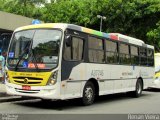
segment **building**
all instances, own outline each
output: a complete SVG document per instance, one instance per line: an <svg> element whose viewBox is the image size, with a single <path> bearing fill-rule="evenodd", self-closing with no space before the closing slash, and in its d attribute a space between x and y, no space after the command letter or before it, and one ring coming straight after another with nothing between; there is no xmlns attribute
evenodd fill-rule
<svg viewBox="0 0 160 120"><path fill-rule="evenodd" d="M11 36L13 31L17 28L21 26L22 26L33 24L37 24L41 22L39 20L35 20L31 18L29 18L22 16L9 13L0 11L0 52L2 52L4 57L6 57L8 48L10 41Z"/></svg>
<svg viewBox="0 0 160 120"><path fill-rule="evenodd" d="M32 24L33 19L31 18L29 18L22 16L9 13L0 11L0 34L7 33L11 33L18 27L26 25Z"/></svg>

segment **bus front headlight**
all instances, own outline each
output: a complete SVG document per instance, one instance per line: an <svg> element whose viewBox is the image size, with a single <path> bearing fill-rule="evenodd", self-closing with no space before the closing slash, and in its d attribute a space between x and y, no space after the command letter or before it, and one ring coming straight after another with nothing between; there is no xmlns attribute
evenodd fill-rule
<svg viewBox="0 0 160 120"><path fill-rule="evenodd" d="M54 85L57 81L57 75L58 71L55 71L50 77L47 83L47 85Z"/></svg>

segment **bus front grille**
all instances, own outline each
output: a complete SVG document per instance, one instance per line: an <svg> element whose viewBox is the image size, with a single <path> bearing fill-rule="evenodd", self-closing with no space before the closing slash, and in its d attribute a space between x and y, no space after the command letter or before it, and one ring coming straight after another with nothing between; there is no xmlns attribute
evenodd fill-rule
<svg viewBox="0 0 160 120"><path fill-rule="evenodd" d="M30 84L28 85L37 84L41 84L41 83L43 80L43 78L29 77L13 77L14 82L20 84Z"/></svg>
<svg viewBox="0 0 160 120"><path fill-rule="evenodd" d="M42 82L34 81L36 82L31 81L33 82L29 82L26 84L40 84ZM13 80L17 83L22 83L23 85L24 81Z"/></svg>
<svg viewBox="0 0 160 120"><path fill-rule="evenodd" d="M40 90L25 90L16 88L15 90L18 92L25 93L39 93Z"/></svg>
<svg viewBox="0 0 160 120"><path fill-rule="evenodd" d="M27 78L29 80L44 80L41 78L29 77L13 77L13 79L23 79Z"/></svg>

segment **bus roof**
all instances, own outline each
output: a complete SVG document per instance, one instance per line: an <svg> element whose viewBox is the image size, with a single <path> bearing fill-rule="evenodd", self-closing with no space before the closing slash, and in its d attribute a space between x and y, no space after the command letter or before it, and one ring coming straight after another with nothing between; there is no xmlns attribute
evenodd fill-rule
<svg viewBox="0 0 160 120"><path fill-rule="evenodd" d="M61 28L63 30L67 29L67 28L83 32L96 35L99 36L107 38L111 38L108 33L105 33L91 29L84 27L72 24L60 23L44 23L46 24L41 24L31 25L20 27L15 30L15 32L21 30L23 30L35 28ZM113 37L114 39L119 40L117 39L116 38L116 37L117 36Z"/></svg>
<svg viewBox="0 0 160 120"><path fill-rule="evenodd" d="M116 35L120 41L128 42L134 44L141 45L145 43L141 40L139 39L138 39L128 36L118 33L111 33L109 34Z"/></svg>
<svg viewBox="0 0 160 120"><path fill-rule="evenodd" d="M31 25L20 27L15 30L15 32L17 31L29 29L38 28L59 28L63 30L68 29L66 28L71 29L78 31L87 33L95 35L102 37L108 38L114 40L122 41L128 43L134 44L140 46L148 47L149 48L154 49L154 47L150 45L145 44L142 40L138 39L128 36L117 33L106 33L98 31L84 27L72 24L62 23L46 23L42 24Z"/></svg>
<svg viewBox="0 0 160 120"><path fill-rule="evenodd" d="M135 38L125 35L118 33L109 33L109 35L116 35L117 36L119 41L121 41L133 44L140 46L143 46L149 48L154 49L154 47L150 45L143 43L145 42L139 39Z"/></svg>

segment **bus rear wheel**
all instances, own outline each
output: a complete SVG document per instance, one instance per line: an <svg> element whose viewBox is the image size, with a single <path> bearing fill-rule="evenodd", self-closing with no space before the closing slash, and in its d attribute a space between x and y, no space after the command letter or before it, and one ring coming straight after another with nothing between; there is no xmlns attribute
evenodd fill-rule
<svg viewBox="0 0 160 120"><path fill-rule="evenodd" d="M143 89L143 84L141 79L138 79L136 83L135 90L133 91L127 92L127 94L128 96L137 98L141 96Z"/></svg>
<svg viewBox="0 0 160 120"><path fill-rule="evenodd" d="M133 90L133 97L136 97L137 98L141 96L143 88L143 84L141 79L138 79L136 83L135 90L134 92Z"/></svg>
<svg viewBox="0 0 160 120"><path fill-rule="evenodd" d="M95 99L95 88L93 83L89 81L89 82L86 83L84 87L83 91L82 104L86 106L89 105L93 104L93 103Z"/></svg>

